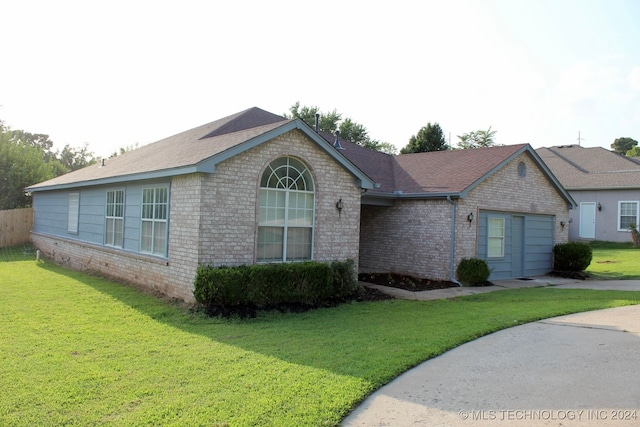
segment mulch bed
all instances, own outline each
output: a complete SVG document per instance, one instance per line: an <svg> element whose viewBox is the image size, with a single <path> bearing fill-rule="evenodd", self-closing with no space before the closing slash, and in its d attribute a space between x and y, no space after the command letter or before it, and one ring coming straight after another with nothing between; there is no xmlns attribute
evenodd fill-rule
<svg viewBox="0 0 640 427"><path fill-rule="evenodd" d="M393 273L361 273L358 277L359 281L386 286L412 291L423 291L439 289L445 289L460 286L455 283L450 281L439 281L422 278L418 278L406 275L402 275Z"/></svg>

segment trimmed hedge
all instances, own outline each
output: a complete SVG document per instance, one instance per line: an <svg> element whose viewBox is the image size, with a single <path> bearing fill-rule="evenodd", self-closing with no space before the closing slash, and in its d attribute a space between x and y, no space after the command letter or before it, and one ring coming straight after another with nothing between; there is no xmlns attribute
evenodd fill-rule
<svg viewBox="0 0 640 427"><path fill-rule="evenodd" d="M212 267L213 266L200 266L197 271L194 294L196 301L204 305L208 313L225 313L244 308L267 309L295 305L316 307L345 300L357 294L360 289L355 271L355 264L353 260L336 261L329 264L313 261L292 263Z"/></svg>
<svg viewBox="0 0 640 427"><path fill-rule="evenodd" d="M457 268L456 273L458 280L463 284L472 286L485 285L490 275L490 270L486 261L476 258L463 258L460 262Z"/></svg>
<svg viewBox="0 0 640 427"><path fill-rule="evenodd" d="M584 270L589 266L592 259L592 249L588 244L579 242L569 242L571 243L557 244L554 247L554 270L559 271L570 271L575 272Z"/></svg>

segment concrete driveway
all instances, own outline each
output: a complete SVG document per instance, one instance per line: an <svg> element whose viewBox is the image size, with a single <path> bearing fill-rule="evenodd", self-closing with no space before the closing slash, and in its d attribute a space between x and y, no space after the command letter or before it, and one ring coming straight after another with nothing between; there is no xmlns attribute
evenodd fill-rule
<svg viewBox="0 0 640 427"><path fill-rule="evenodd" d="M460 346L407 372L374 393L342 421L342 426L466 426L640 426L640 306L628 306L552 318L503 330ZM560 287L581 287L640 291L640 281L565 281Z"/></svg>

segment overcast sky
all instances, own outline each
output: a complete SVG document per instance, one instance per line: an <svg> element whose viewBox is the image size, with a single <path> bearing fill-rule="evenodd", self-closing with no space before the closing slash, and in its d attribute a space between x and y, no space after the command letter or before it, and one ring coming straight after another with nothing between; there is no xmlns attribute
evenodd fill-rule
<svg viewBox="0 0 640 427"><path fill-rule="evenodd" d="M79 148L86 142L96 155L107 156L122 147L149 143L254 106L282 115L295 102L329 111L334 109L368 128L371 137L401 147L428 122L437 122L454 145L462 133L492 127L498 144L530 143L534 148L577 143L579 131L582 145L609 147L616 137L640 138L640 0L486 0L252 1L64 1L0 0L0 118L12 128L48 134L60 149L66 144Z"/></svg>

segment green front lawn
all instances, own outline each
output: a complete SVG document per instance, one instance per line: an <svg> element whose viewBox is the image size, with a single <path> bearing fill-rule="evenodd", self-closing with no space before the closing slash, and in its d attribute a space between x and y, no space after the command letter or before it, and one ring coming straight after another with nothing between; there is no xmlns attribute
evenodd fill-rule
<svg viewBox="0 0 640 427"><path fill-rule="evenodd" d="M625 243L618 243L595 241L590 244L593 253L593 257L590 265L586 271L593 276L597 278L608 279L640 279L640 248L633 248L631 242Z"/></svg>
<svg viewBox="0 0 640 427"><path fill-rule="evenodd" d="M71 271L47 262L35 262L33 253L22 253L22 248L0 249L0 426L176 425L205 426L336 426L351 408L376 389L412 366L465 342L500 329L561 314L640 303L640 292L573 290L551 287L501 291L450 300L423 302L397 300L350 304L298 314L267 313L246 321L209 318L143 294L131 288L92 276Z"/></svg>

